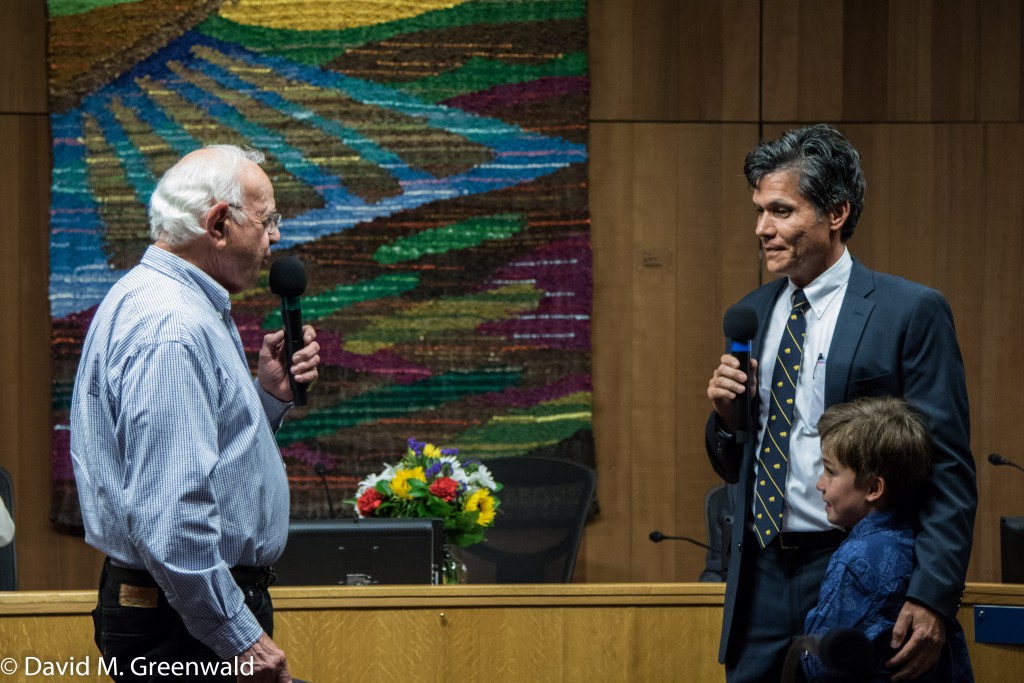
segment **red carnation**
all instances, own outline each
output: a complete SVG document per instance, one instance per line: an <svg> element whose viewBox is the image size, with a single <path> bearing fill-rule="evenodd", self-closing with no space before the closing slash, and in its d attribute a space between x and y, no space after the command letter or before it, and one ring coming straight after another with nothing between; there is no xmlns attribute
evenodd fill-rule
<svg viewBox="0 0 1024 683"><path fill-rule="evenodd" d="M385 496L374 488L370 488L365 491L363 495L358 498L357 505L358 509L363 516L371 516L377 509L385 499Z"/></svg>
<svg viewBox="0 0 1024 683"><path fill-rule="evenodd" d="M448 477L441 477L434 481L429 487L429 492L433 495L441 499L446 502L450 502L455 499L458 487L458 483L454 480Z"/></svg>

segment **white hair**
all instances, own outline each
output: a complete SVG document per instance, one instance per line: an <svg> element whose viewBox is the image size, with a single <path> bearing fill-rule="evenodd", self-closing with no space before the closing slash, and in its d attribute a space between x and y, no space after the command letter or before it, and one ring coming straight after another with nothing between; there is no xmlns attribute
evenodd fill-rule
<svg viewBox="0 0 1024 683"><path fill-rule="evenodd" d="M200 222L212 206L221 200L234 205L241 205L243 200L242 173L247 161L262 165L266 155L257 150L230 145L209 145L203 149L212 153L199 155L187 155L168 170L160 180L150 200L149 211L151 237L154 241L161 240L172 246L179 246L204 233L205 229Z"/></svg>

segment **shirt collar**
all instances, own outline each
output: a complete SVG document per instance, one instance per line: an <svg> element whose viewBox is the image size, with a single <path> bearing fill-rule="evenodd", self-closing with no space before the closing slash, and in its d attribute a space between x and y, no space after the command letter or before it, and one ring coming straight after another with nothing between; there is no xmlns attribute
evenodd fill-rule
<svg viewBox="0 0 1024 683"><path fill-rule="evenodd" d="M849 538L857 538L881 531L895 529L911 528L912 522L906 514L894 509L887 509L883 508L871 512L854 526L849 533Z"/></svg>
<svg viewBox="0 0 1024 683"><path fill-rule="evenodd" d="M144 254L140 263L186 284L193 284L205 294L217 312L226 315L230 313L231 303L227 290L206 273L193 264L170 252L151 244Z"/></svg>
<svg viewBox="0 0 1024 683"><path fill-rule="evenodd" d="M847 248L845 248L839 260L805 287L802 288L806 297L810 308L820 320L831 303L848 283L852 269L852 259ZM798 288L790 280L787 287L787 295L791 301L794 293Z"/></svg>

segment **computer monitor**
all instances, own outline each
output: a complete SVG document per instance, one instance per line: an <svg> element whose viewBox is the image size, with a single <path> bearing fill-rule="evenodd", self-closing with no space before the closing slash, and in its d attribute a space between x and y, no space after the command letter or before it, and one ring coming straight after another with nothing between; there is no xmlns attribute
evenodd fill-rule
<svg viewBox="0 0 1024 683"><path fill-rule="evenodd" d="M301 585L437 584L439 579L438 568L442 554L443 530L442 520L423 518L380 518L348 519L292 521L289 526L289 539L283 555L274 565L277 578L275 585L293 586Z"/></svg>
<svg viewBox="0 0 1024 683"><path fill-rule="evenodd" d="M1002 583L1024 584L1024 516L1004 516L1000 518L1001 564Z"/></svg>

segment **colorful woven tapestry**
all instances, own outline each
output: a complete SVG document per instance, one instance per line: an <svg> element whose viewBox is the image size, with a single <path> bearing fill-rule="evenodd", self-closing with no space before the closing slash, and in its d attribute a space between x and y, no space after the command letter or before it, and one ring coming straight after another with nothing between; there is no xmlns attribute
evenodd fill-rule
<svg viewBox="0 0 1024 683"><path fill-rule="evenodd" d="M454 449L470 459L537 453L593 464L590 351L591 273L586 164L588 86L585 0L232 0L49 0L52 177L50 302L53 327L53 520L60 529L79 530L81 522L70 459L68 413L81 346L96 307L113 283L137 262L148 243L147 203L158 179L182 155L213 142L261 149L284 222L275 255L290 253L305 262L310 282L302 301L303 317L317 328L323 363L307 407L294 409L278 435L292 487L293 518L327 517L327 501L314 467L323 463L335 505L353 495L357 481L400 457L410 436ZM263 334L280 326L279 300L268 291L265 272L258 287L234 297L232 309L253 369Z"/></svg>

